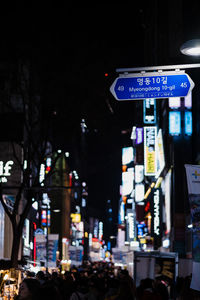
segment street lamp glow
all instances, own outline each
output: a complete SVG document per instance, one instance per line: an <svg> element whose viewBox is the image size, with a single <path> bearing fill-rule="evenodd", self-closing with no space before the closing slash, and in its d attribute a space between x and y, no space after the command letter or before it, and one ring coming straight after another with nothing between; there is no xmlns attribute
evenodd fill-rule
<svg viewBox="0 0 200 300"><path fill-rule="evenodd" d="M186 42L182 45L180 49L181 53L185 54L183 55L194 56L200 56L200 39L192 39L194 40L190 40Z"/></svg>

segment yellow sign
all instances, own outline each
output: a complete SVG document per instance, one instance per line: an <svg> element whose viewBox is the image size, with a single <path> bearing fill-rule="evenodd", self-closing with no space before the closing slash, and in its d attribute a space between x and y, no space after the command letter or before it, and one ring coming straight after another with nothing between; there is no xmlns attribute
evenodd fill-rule
<svg viewBox="0 0 200 300"><path fill-rule="evenodd" d="M69 216L72 218L72 222L75 223L80 223L81 221L81 215L77 213L78 214L73 214L73 213Z"/></svg>
<svg viewBox="0 0 200 300"><path fill-rule="evenodd" d="M155 173L156 171L155 156L155 151L149 151L149 149L150 148L146 147L146 173L148 174Z"/></svg>
<svg viewBox="0 0 200 300"><path fill-rule="evenodd" d="M140 240L141 245L142 244L146 244L146 239L142 238Z"/></svg>

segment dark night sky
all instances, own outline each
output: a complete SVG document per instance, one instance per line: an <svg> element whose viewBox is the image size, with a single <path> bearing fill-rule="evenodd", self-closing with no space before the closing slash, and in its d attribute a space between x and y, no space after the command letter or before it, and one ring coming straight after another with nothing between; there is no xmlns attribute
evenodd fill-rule
<svg viewBox="0 0 200 300"><path fill-rule="evenodd" d="M116 76L115 68L129 64L134 65L138 62L141 47L135 47L135 40L140 41L142 48L144 29L142 25L142 12L139 5L135 6L134 12L130 11L130 6L124 7L115 3L115 7L104 4L86 7L62 6L48 4L47 8L39 10L36 6L29 7L24 6L11 7L2 17L0 31L2 39L1 56L3 60L23 56L32 58L34 68L39 75L40 93L50 117L50 121L54 128L54 139L56 146L72 152L72 164L78 168L83 164L83 156L80 141L80 122L84 117L87 127L85 152L86 150L86 172L89 189L89 205L94 208L93 213L102 217L105 213L105 201L111 199L116 213L119 196L120 173L121 167L121 130L132 127L132 120L134 113L134 105L129 103L123 104L117 102L109 92L109 87ZM105 72L109 74L108 78L104 76Z"/></svg>
<svg viewBox="0 0 200 300"><path fill-rule="evenodd" d="M0 52L2 60L21 56L30 57L34 63L34 67L39 76L39 83L42 100L45 101L47 110L54 128L54 137L58 147L73 151L74 161L78 163L76 155L79 151L80 143L80 122L83 117L87 125L86 143L87 157L87 172L90 185L90 203L103 212L106 200L110 198L114 204L118 201L118 191L120 180L121 146L126 139L121 134L122 130L131 128L134 123L134 117L137 108L135 102L117 102L109 92L109 87L116 76L115 69L122 67L133 67L149 65L153 65L155 61L155 54L151 48L151 45L155 46L152 40L149 49L145 49L145 36L155 39L155 30L161 31L160 38L165 40L169 37L165 31L167 21L167 9L161 9L161 1L135 1L129 4L113 3L109 5L105 3L89 5L62 5L58 3L48 3L44 8L35 2L32 6L28 3L19 1L16 6L12 5L8 8L0 11L0 39L1 43ZM163 19L159 28L154 23L159 20ZM105 77L106 72L109 76ZM56 115L52 113L56 111Z"/></svg>

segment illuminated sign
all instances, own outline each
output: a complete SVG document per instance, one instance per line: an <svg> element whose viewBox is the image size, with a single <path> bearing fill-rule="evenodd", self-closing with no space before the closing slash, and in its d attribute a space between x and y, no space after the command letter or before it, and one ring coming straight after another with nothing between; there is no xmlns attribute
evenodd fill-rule
<svg viewBox="0 0 200 300"><path fill-rule="evenodd" d="M10 186L17 186L21 184L22 174L24 163L22 152L23 152L22 148L18 144L14 144L7 142L1 142L0 145L0 151L1 155L0 162L0 183L1 183L5 186L9 185Z"/></svg>
<svg viewBox="0 0 200 300"><path fill-rule="evenodd" d="M152 127L144 127L144 156L145 174L147 176L155 176L156 174L157 168L156 149L156 144L157 128L154 126L150 126Z"/></svg>
<svg viewBox="0 0 200 300"><path fill-rule="evenodd" d="M142 165L135 165L135 183L141 183L144 179L144 166Z"/></svg>
<svg viewBox="0 0 200 300"><path fill-rule="evenodd" d="M135 236L135 222L134 218L135 219L133 211L131 209L127 209L127 216L128 232L128 239L129 241L134 240Z"/></svg>
<svg viewBox="0 0 200 300"><path fill-rule="evenodd" d="M170 244L170 240L169 239L165 239L164 241L163 239L163 244L161 245L165 248L169 248Z"/></svg>
<svg viewBox="0 0 200 300"><path fill-rule="evenodd" d="M126 165L132 162L134 158L133 155L133 147L126 147L122 149L122 164L125 165Z"/></svg>
<svg viewBox="0 0 200 300"><path fill-rule="evenodd" d="M189 93L184 99L184 105L186 108L191 109L192 107L192 93Z"/></svg>
<svg viewBox="0 0 200 300"><path fill-rule="evenodd" d="M137 127L136 130L136 143L137 145L143 143L143 128L141 128Z"/></svg>
<svg viewBox="0 0 200 300"><path fill-rule="evenodd" d="M117 240L118 248L124 247L125 239L125 230L123 230L120 228L118 228L118 233Z"/></svg>
<svg viewBox="0 0 200 300"><path fill-rule="evenodd" d="M179 111L170 111L169 114L169 134L172 135L180 135L181 133L181 112Z"/></svg>
<svg viewBox="0 0 200 300"><path fill-rule="evenodd" d="M136 128L134 125L132 128L131 137L129 137L133 140L137 139L136 138Z"/></svg>
<svg viewBox="0 0 200 300"><path fill-rule="evenodd" d="M43 180L44 182L45 176L45 165L43 164L41 164L40 167L39 182L42 184L40 185L44 185Z"/></svg>
<svg viewBox="0 0 200 300"><path fill-rule="evenodd" d="M103 222L100 221L99 224L99 235L98 239L101 241L103 237Z"/></svg>
<svg viewBox="0 0 200 300"><path fill-rule="evenodd" d="M158 189L154 191L153 202L154 203L153 214L154 218L153 219L154 224L153 228L154 230L154 235L160 236L158 235L160 235L160 202L159 191Z"/></svg>
<svg viewBox="0 0 200 300"><path fill-rule="evenodd" d="M138 183L140 184L135 184L135 200L136 204L138 202L140 202L144 200L144 193L145 195L144 190L145 190L144 188L144 184L142 183Z"/></svg>
<svg viewBox="0 0 200 300"><path fill-rule="evenodd" d="M122 196L125 196L131 194L131 193L133 189L134 173L133 171L129 171L127 172L122 172Z"/></svg>
<svg viewBox="0 0 200 300"><path fill-rule="evenodd" d="M190 136L191 134L192 136L192 112L190 111L185 111L185 134Z"/></svg>
<svg viewBox="0 0 200 300"><path fill-rule="evenodd" d="M51 201L50 202L50 198L49 198L47 193L43 193L42 196L43 200L42 198L42 204L48 206L49 206Z"/></svg>
<svg viewBox="0 0 200 300"><path fill-rule="evenodd" d="M181 71L175 72L170 71L160 74L160 72L154 72L147 74L149 75L139 73L139 74L120 75L120 77L116 78L111 87L110 86L110 90L114 97L118 100L133 100L149 98L159 98L180 97L184 97L190 93L194 86L194 83L188 75Z"/></svg>
<svg viewBox="0 0 200 300"><path fill-rule="evenodd" d="M50 210L42 210L41 218L41 222L42 226L47 226L47 219L48 221L48 228L50 225Z"/></svg>
<svg viewBox="0 0 200 300"><path fill-rule="evenodd" d="M82 207L86 207L86 199L82 197L81 201L81 205Z"/></svg>
<svg viewBox="0 0 200 300"><path fill-rule="evenodd" d="M157 171L156 178L158 178L163 169L164 169L165 165L164 148L163 146L162 129L159 129L158 134L156 140L157 152L156 150L157 154Z"/></svg>
<svg viewBox="0 0 200 300"><path fill-rule="evenodd" d="M155 124L156 120L156 100L152 98L147 98L149 99L144 99L143 104L143 122L146 124Z"/></svg>
<svg viewBox="0 0 200 300"><path fill-rule="evenodd" d="M70 217L72 218L72 223L80 223L81 221L81 215L77 213L76 214L72 213L71 213Z"/></svg>
<svg viewBox="0 0 200 300"><path fill-rule="evenodd" d="M119 224L122 224L124 222L125 218L125 205L123 201L120 203L119 221Z"/></svg>
<svg viewBox="0 0 200 300"><path fill-rule="evenodd" d="M121 190L120 192L122 196L124 203L126 202L127 198L133 198L132 194L133 192L134 174L134 170L133 166L134 156L133 147L124 147L126 148L122 148L122 181ZM125 196L126 198L126 199L124 198Z"/></svg>
<svg viewBox="0 0 200 300"><path fill-rule="evenodd" d="M144 230L146 226L144 222L137 224L138 236L141 237L143 236L145 232L144 231Z"/></svg>
<svg viewBox="0 0 200 300"><path fill-rule="evenodd" d="M47 157L46 162L46 168L45 173L47 174L51 169L51 158L49 157Z"/></svg>
<svg viewBox="0 0 200 300"><path fill-rule="evenodd" d="M27 219L25 219L25 222L23 231L24 245L27 247L31 246L29 244L30 225L30 221Z"/></svg>
<svg viewBox="0 0 200 300"><path fill-rule="evenodd" d="M171 229L171 179L172 173L170 169L165 177L165 210L166 226L166 233L170 233Z"/></svg>
<svg viewBox="0 0 200 300"><path fill-rule="evenodd" d="M12 160L10 160L5 163L2 161L0 161L0 182L4 183L7 182L7 177L11 176L11 173L10 172L12 167L14 163Z"/></svg>
<svg viewBox="0 0 200 300"><path fill-rule="evenodd" d="M92 246L92 233L89 233L89 246Z"/></svg>
<svg viewBox="0 0 200 300"><path fill-rule="evenodd" d="M94 238L98 238L99 224L98 218L97 220L95 217L94 221L93 230L93 234Z"/></svg>
<svg viewBox="0 0 200 300"><path fill-rule="evenodd" d="M173 98L169 98L169 107L173 109L176 109L181 107L181 98L179 97L171 97Z"/></svg>

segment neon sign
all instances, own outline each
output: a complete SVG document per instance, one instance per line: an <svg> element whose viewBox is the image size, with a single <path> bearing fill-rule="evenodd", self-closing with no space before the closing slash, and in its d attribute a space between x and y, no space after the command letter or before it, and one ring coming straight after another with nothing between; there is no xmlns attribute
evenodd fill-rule
<svg viewBox="0 0 200 300"><path fill-rule="evenodd" d="M172 135L180 135L181 133L181 112L179 111L170 111L169 114L169 134Z"/></svg>
<svg viewBox="0 0 200 300"><path fill-rule="evenodd" d="M148 176L155 176L157 167L156 152L156 143L155 145L157 133L157 128L154 126L150 126L152 127L144 127L144 157L145 171L145 175Z"/></svg>
<svg viewBox="0 0 200 300"><path fill-rule="evenodd" d="M156 190L154 193L154 199L153 197L154 205L154 234L158 236L160 235L160 209L159 205L160 203L159 194L159 190Z"/></svg>
<svg viewBox="0 0 200 300"><path fill-rule="evenodd" d="M144 99L143 104L143 122L146 124L154 124L156 121L156 100L152 98L146 98L148 99Z"/></svg>
<svg viewBox="0 0 200 300"><path fill-rule="evenodd" d="M192 136L192 112L190 111L186 111L185 114L185 134L190 136L191 134Z"/></svg>
<svg viewBox="0 0 200 300"><path fill-rule="evenodd" d="M4 162L2 161L0 161L0 182L7 182L7 178L5 178L11 176L11 173L10 173L12 166L15 163L11 160L10 160L8 161L4 164Z"/></svg>

